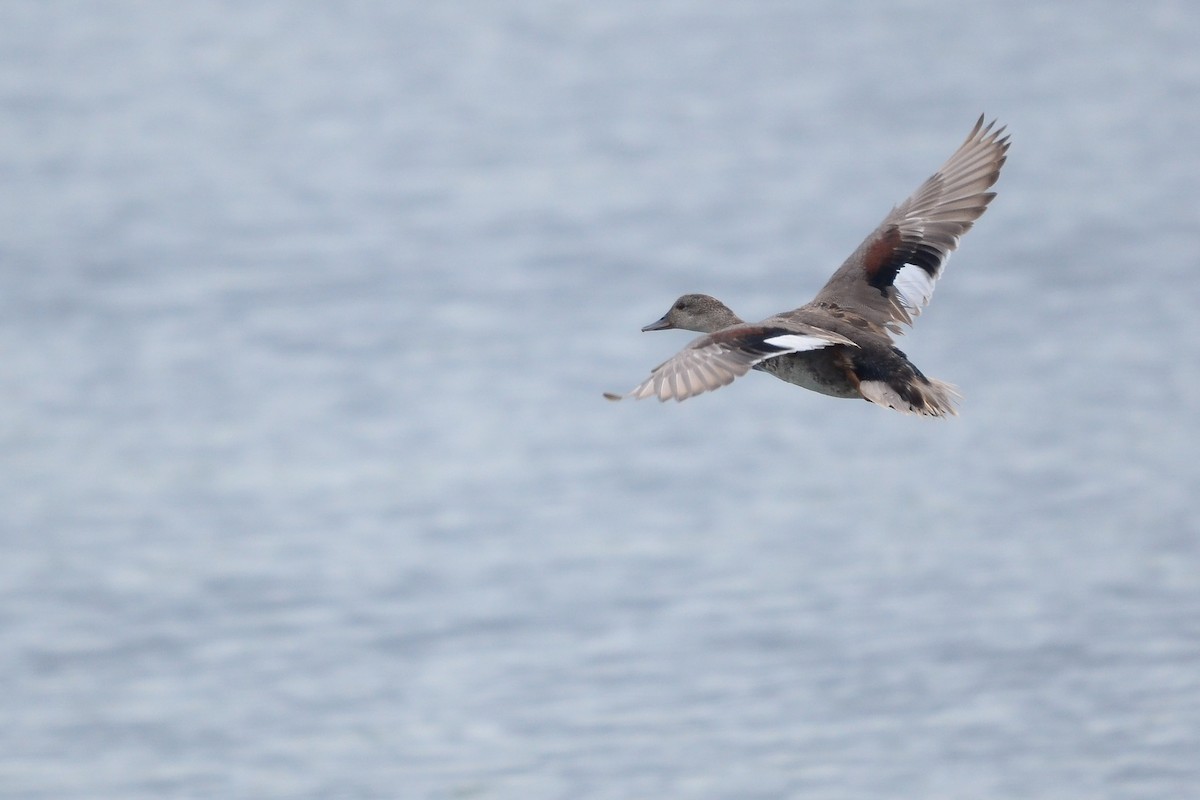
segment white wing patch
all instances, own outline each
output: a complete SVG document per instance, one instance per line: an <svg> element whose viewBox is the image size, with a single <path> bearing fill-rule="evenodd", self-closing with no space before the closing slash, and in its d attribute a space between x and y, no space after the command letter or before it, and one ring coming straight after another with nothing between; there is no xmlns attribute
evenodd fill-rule
<svg viewBox="0 0 1200 800"><path fill-rule="evenodd" d="M936 279L931 277L923 268L906 263L896 274L893 284L898 299L903 308L913 317L918 316L931 299L936 283Z"/></svg>
<svg viewBox="0 0 1200 800"><path fill-rule="evenodd" d="M818 349L829 346L835 343L828 339L798 334L783 334L763 339L764 343L781 348L785 348L792 352L798 352Z"/></svg>

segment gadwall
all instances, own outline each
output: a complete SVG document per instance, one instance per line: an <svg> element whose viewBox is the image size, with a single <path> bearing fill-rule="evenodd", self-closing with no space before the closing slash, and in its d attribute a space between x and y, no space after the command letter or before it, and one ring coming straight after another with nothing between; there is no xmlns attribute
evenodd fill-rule
<svg viewBox="0 0 1200 800"><path fill-rule="evenodd" d="M807 305L747 324L719 300L699 293L681 296L662 318L641 330L682 329L706 334L654 369L649 378L625 395L605 394L611 400L652 397L681 400L727 385L753 368L813 391L840 398L859 398L906 413L938 417L956 413L954 404L960 396L952 385L926 377L893 343L892 335L903 333L902 323L911 326L928 302L945 263L961 237L984 212L995 193L986 191L996 182L1009 146L1009 137L981 116L960 148L906 200L894 208Z"/></svg>

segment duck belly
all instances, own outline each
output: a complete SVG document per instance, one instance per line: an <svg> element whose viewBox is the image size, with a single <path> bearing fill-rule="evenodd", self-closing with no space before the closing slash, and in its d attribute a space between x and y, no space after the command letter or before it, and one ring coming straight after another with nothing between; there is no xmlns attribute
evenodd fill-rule
<svg viewBox="0 0 1200 800"><path fill-rule="evenodd" d="M788 354L766 360L755 367L782 380L809 390L837 398L861 398L862 394L848 376L841 345L818 350Z"/></svg>

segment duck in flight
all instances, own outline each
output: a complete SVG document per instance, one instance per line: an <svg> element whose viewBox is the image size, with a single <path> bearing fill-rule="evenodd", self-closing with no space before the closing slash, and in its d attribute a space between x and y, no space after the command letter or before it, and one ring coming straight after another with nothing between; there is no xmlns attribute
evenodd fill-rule
<svg viewBox="0 0 1200 800"><path fill-rule="evenodd" d="M1010 139L994 121L985 125L982 115L964 142L943 166L892 211L833 275L810 303L757 322L745 322L721 301L701 293L681 296L662 318L641 330L683 329L704 334L651 372L649 378L624 395L605 393L609 400L655 398L680 401L722 387L755 368L812 391L840 398L859 398L906 413L936 417L954 414L958 393L952 385L927 377L894 345L892 335L903 333L927 305L949 255L995 196L991 190L1006 159Z"/></svg>

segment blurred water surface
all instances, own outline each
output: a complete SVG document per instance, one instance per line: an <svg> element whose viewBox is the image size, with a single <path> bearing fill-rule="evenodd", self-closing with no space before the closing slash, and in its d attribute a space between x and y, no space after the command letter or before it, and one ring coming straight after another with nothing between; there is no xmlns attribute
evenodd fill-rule
<svg viewBox="0 0 1200 800"><path fill-rule="evenodd" d="M1200 14L1187 2L1064 4L677 2L75 4L26 1L0 7L0 682L0 794L10 797L786 798L1180 798L1200 795L1200 563L1196 509L1200 361L1198 183L1200 179ZM687 337L636 332L685 291L714 292L749 318L800 305L873 226L955 148L981 110L1008 122L1015 141L996 202L953 259L931 308L901 345L928 374L959 384L966 397L960 419L930 422L804 392L759 374L682 405L603 403L600 391L629 388Z"/></svg>

